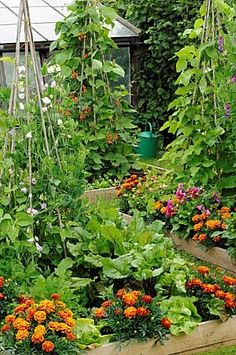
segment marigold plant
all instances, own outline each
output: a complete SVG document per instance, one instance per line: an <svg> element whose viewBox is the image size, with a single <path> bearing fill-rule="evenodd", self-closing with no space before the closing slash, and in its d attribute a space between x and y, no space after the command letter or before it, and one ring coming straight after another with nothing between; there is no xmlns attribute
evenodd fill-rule
<svg viewBox="0 0 236 355"><path fill-rule="evenodd" d="M156 338L161 341L162 341L169 332L172 323L166 318L163 315L156 300L150 295L143 294L142 292L135 290L131 290L119 289L113 299L104 301L100 307L94 310L94 316L98 321L102 319L105 325L104 327L104 331L110 331L113 335L113 340L125 341L136 337L140 342L148 338Z"/></svg>
<svg viewBox="0 0 236 355"><path fill-rule="evenodd" d="M20 303L14 308L13 312L5 317L5 321L0 330L2 334L3 343L6 350L9 350L13 348L28 354L55 353L59 355L70 354L75 354L77 349L76 342L76 336L74 330L76 323L75 319L73 317L73 313L64 303L59 301L59 295L52 294L51 300L43 300L37 303L30 297L24 297L20 299Z"/></svg>

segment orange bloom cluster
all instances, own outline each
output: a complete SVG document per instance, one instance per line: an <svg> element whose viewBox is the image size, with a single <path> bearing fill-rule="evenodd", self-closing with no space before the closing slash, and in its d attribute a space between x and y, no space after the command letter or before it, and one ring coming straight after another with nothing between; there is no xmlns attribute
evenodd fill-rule
<svg viewBox="0 0 236 355"><path fill-rule="evenodd" d="M226 276L225 277L224 275L223 280L225 284L225 285L234 286L236 285L236 279L232 277Z"/></svg>
<svg viewBox="0 0 236 355"><path fill-rule="evenodd" d="M197 269L198 272L203 275L206 274L208 274L210 270L208 267L204 266L199 266Z"/></svg>
<svg viewBox="0 0 236 355"><path fill-rule="evenodd" d="M213 230L220 229L222 225L221 221L219 220L209 220L207 221L206 222L206 226L208 229Z"/></svg>
<svg viewBox="0 0 236 355"><path fill-rule="evenodd" d="M192 239L195 241L197 241L201 243L204 243L202 242L206 241L207 237L207 234L203 233L199 234L200 235L196 234L195 234Z"/></svg>
<svg viewBox="0 0 236 355"><path fill-rule="evenodd" d="M135 316L144 317L150 315L151 311L147 308L149 304L151 304L153 299L152 296L144 294L144 295L139 291L135 290L127 292L124 288L117 291L115 296L117 300L111 301L112 300L107 300L103 302L100 308L95 309L95 317L99 319L106 318L107 314L106 312L109 307L113 307L114 315L117 316L123 314L125 318L131 319L137 317Z"/></svg>
<svg viewBox="0 0 236 355"><path fill-rule="evenodd" d="M70 341L77 339L73 333L73 329L76 324L75 320L73 318L73 312L69 309L67 309L65 304L59 300L60 295L56 294L51 295L52 300L44 300L37 304L36 304L33 299L24 298L25 302L18 305L14 310L14 314L7 315L4 322L6 322L1 329L2 333L12 330L16 341L23 341L30 338L31 346L40 345L43 351L49 353L54 351L55 347L54 342L47 340L47 336L53 335L57 335L60 337L64 337Z"/></svg>
<svg viewBox="0 0 236 355"><path fill-rule="evenodd" d="M162 201L156 201L154 204L154 208L159 211L161 211L161 210L164 206Z"/></svg>
<svg viewBox="0 0 236 355"><path fill-rule="evenodd" d="M232 217L231 213L231 209L228 207L224 206L219 210L218 211L218 212L222 219L228 219Z"/></svg>
<svg viewBox="0 0 236 355"><path fill-rule="evenodd" d="M119 197L122 195L125 190L130 190L137 186L139 183L140 182L138 176L135 174L133 174L127 179L119 186L117 188L116 196Z"/></svg>

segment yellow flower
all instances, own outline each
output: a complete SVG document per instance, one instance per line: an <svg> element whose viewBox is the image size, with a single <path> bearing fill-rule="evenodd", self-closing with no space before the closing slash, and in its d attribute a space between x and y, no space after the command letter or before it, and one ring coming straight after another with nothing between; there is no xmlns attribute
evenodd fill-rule
<svg viewBox="0 0 236 355"><path fill-rule="evenodd" d="M34 318L36 322L41 323L45 321L46 319L47 314L46 313L45 311L36 311L34 314Z"/></svg>
<svg viewBox="0 0 236 355"><path fill-rule="evenodd" d="M16 334L16 341L21 341L23 340L29 336L29 332L26 330L18 330Z"/></svg>

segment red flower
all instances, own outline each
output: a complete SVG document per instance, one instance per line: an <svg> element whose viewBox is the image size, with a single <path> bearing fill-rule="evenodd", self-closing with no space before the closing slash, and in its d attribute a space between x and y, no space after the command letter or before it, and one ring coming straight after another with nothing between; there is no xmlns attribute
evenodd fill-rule
<svg viewBox="0 0 236 355"><path fill-rule="evenodd" d="M215 293L215 296L220 299L225 299L226 292L225 294L225 292L221 290L217 290Z"/></svg>
<svg viewBox="0 0 236 355"><path fill-rule="evenodd" d="M5 295L2 293L0 293L0 301L5 299Z"/></svg>
<svg viewBox="0 0 236 355"><path fill-rule="evenodd" d="M4 284L4 278L2 277L0 277L0 288L2 288Z"/></svg>
<svg viewBox="0 0 236 355"><path fill-rule="evenodd" d="M211 284L202 284L202 289L204 293L212 294L215 293L215 286Z"/></svg>
<svg viewBox="0 0 236 355"><path fill-rule="evenodd" d="M227 299L229 300L225 300L225 306L230 309L232 309L236 308L236 304L233 300Z"/></svg>
<svg viewBox="0 0 236 355"><path fill-rule="evenodd" d="M165 329L169 329L170 328L172 323L171 322L168 318L164 318L162 319L161 320L161 324Z"/></svg>
<svg viewBox="0 0 236 355"><path fill-rule="evenodd" d="M152 301L152 297L149 295L143 295L141 301L142 299L142 302L150 304Z"/></svg>
<svg viewBox="0 0 236 355"><path fill-rule="evenodd" d="M138 307L137 310L137 315L141 316L139 317L144 317L149 315L150 313L150 311L144 307Z"/></svg>
<svg viewBox="0 0 236 355"><path fill-rule="evenodd" d="M103 302L101 306L105 308L111 307L110 306L114 303L112 301L108 300L107 300Z"/></svg>
<svg viewBox="0 0 236 355"><path fill-rule="evenodd" d="M225 277L224 275L223 280L226 286L227 285L236 285L236 279L232 277L226 276Z"/></svg>
<svg viewBox="0 0 236 355"><path fill-rule="evenodd" d="M51 295L51 299L55 300L59 300L60 299L60 295L56 293L52 294Z"/></svg>

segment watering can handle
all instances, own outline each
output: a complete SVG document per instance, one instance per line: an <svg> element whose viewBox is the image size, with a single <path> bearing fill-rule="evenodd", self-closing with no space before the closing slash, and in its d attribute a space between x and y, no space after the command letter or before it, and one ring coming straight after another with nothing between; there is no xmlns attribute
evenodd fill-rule
<svg viewBox="0 0 236 355"><path fill-rule="evenodd" d="M152 133L152 124L149 122L147 122L145 128L146 131L147 129L147 125L149 125L150 135L151 137Z"/></svg>

